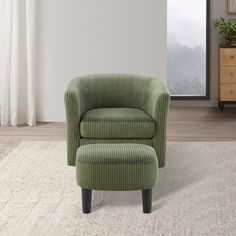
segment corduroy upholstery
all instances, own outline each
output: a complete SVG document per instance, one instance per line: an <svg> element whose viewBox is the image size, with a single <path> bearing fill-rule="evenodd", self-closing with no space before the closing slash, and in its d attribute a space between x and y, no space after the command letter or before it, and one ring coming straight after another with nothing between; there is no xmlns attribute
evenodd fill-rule
<svg viewBox="0 0 236 236"><path fill-rule="evenodd" d="M118 190L122 191L151 189L155 184L157 177L158 162L155 151L152 147L138 144L93 144L79 147L77 152L76 167L76 176L78 185L85 189L102 190L110 190L114 191Z"/></svg>
<svg viewBox="0 0 236 236"><path fill-rule="evenodd" d="M152 139L90 139L83 138L81 139L80 140L80 145L95 144L113 144L118 143L116 144L123 143L127 143L142 144L150 146L154 146L152 144Z"/></svg>
<svg viewBox="0 0 236 236"><path fill-rule="evenodd" d="M80 133L83 138L93 138L97 139L101 138L108 139L138 138L149 139L153 138L155 133L155 123L152 119L148 114L141 110L129 108L101 108L97 109L93 109L87 112L82 118L80 124Z"/></svg>
<svg viewBox="0 0 236 236"><path fill-rule="evenodd" d="M65 100L67 123L67 159L69 165L75 165L76 161L76 151L79 146L89 143L90 139L94 142L101 143L107 143L114 142L114 139L100 138L86 138L86 140L81 136L80 123L84 115L89 111L93 109L106 108L129 108L138 109L148 114L155 123L155 129L154 134L151 140L140 135L140 137L130 138L137 141L137 144L139 139L141 144L144 140L152 145L156 152L158 159L159 167L163 167L165 163L166 137L166 129L167 115L169 104L169 92L159 79L143 76L124 74L101 74L99 75L93 75L78 77L69 82L65 95ZM118 143L122 143L126 140L132 141L127 138L123 139L119 138L115 139Z"/></svg>

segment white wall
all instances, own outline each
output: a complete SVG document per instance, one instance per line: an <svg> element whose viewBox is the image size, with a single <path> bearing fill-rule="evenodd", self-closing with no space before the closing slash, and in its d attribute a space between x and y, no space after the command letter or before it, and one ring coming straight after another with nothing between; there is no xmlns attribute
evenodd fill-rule
<svg viewBox="0 0 236 236"><path fill-rule="evenodd" d="M159 77L165 82L166 78L166 0L75 0L39 0L39 7L38 73L38 93L37 112L39 121L65 121L63 96L67 84L69 80L78 75L95 73L110 72L135 73Z"/></svg>

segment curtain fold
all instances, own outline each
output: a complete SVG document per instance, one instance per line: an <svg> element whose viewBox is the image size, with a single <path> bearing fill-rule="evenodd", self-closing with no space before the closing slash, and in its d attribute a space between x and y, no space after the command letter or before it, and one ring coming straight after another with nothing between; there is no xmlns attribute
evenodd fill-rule
<svg viewBox="0 0 236 236"><path fill-rule="evenodd" d="M27 124L33 126L36 122L36 93L35 89L36 69L36 0L0 0L0 11L1 19L0 26L1 30L0 53L0 115L1 125L10 125L15 126L21 123Z"/></svg>

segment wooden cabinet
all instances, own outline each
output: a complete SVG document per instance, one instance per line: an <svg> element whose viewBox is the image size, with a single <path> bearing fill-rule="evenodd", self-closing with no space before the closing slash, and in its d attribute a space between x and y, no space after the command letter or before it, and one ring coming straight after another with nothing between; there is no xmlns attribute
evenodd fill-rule
<svg viewBox="0 0 236 236"><path fill-rule="evenodd" d="M232 47L220 46L219 65L219 107L220 107L222 111L224 107L224 104L229 103L235 103L236 101L236 47Z"/></svg>

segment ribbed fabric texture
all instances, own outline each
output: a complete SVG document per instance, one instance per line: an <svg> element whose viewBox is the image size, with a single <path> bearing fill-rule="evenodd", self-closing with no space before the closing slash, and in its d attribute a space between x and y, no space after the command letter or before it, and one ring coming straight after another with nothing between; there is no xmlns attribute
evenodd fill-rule
<svg viewBox="0 0 236 236"><path fill-rule="evenodd" d="M65 94L65 101L67 122L68 158L68 165L75 165L76 153L77 148L81 145L80 141L81 137L80 123L83 115L87 112L93 109L104 108L132 108L141 110L147 113L152 118L155 123L155 129L152 144L157 154L159 163L159 167L163 167L165 164L166 136L166 123L170 97L167 88L157 79L138 75L120 74L99 74L79 77L72 80L69 84ZM140 135L139 139L145 139L141 133Z"/></svg>
<svg viewBox="0 0 236 236"><path fill-rule="evenodd" d="M159 167L164 167L165 165L166 145L166 137L167 119L167 115L169 108L170 98L169 100L169 95L165 94L161 94L163 95L160 95L153 110L154 115L153 116L158 123L159 125L157 129L156 128L156 133L153 139L153 146L156 151L157 157L158 155Z"/></svg>
<svg viewBox="0 0 236 236"><path fill-rule="evenodd" d="M145 145L133 144L94 144L90 145L86 145L79 148L77 152L76 171L77 181L78 185L85 189L108 190L123 190L121 191L130 190L136 190L152 188L156 182L158 166L155 150L151 147Z"/></svg>
<svg viewBox="0 0 236 236"><path fill-rule="evenodd" d="M81 138L80 141L80 146L90 144L113 144L118 143L116 144L123 143L127 143L142 144L147 145L152 147L153 146L152 141L154 139L91 139Z"/></svg>
<svg viewBox="0 0 236 236"><path fill-rule="evenodd" d="M76 154L77 148L79 147L80 143L79 126L78 124L80 119L79 104L79 100L77 94L79 93L74 89L76 88L71 87L70 89L69 87L65 95L66 112L67 124L67 161L68 165L70 165L75 166Z"/></svg>
<svg viewBox="0 0 236 236"><path fill-rule="evenodd" d="M141 110L129 108L102 108L98 109L93 109L87 112L82 118L80 125L80 132L82 137L87 138L113 138L111 139L118 138L116 139L123 138L153 138L155 131L155 123L152 119L148 114Z"/></svg>

